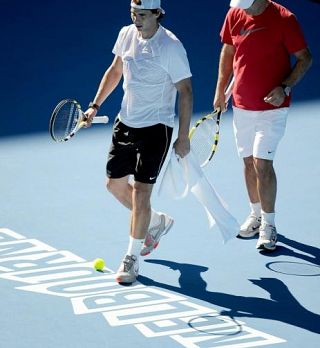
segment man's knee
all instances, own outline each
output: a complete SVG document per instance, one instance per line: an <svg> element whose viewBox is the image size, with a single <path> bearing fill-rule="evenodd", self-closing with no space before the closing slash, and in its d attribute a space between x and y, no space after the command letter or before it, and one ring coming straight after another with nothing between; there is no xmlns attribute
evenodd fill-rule
<svg viewBox="0 0 320 348"><path fill-rule="evenodd" d="M249 156L251 157L247 157L243 158L245 169L250 171L254 171L255 167L254 164L254 160L253 156Z"/></svg>
<svg viewBox="0 0 320 348"><path fill-rule="evenodd" d="M107 178L106 181L106 189L115 196L117 197L126 196L126 192L128 183L126 180L117 179Z"/></svg>
<svg viewBox="0 0 320 348"><path fill-rule="evenodd" d="M139 182L135 182L133 186L133 198L135 205L137 209L149 209L150 205L150 199L153 185Z"/></svg>
<svg viewBox="0 0 320 348"><path fill-rule="evenodd" d="M257 175L260 177L268 176L273 175L274 171L273 166L273 161L271 160L261 159L255 158L254 161L254 165Z"/></svg>
<svg viewBox="0 0 320 348"><path fill-rule="evenodd" d="M115 191L116 185L113 179L107 178L106 181L106 188L109 192L113 193L114 189Z"/></svg>

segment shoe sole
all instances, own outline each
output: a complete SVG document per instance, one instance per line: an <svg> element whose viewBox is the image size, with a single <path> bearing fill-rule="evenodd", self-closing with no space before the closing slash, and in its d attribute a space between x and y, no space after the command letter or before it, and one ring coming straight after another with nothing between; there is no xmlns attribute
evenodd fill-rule
<svg viewBox="0 0 320 348"><path fill-rule="evenodd" d="M148 255L157 248L160 242L160 240L163 236L167 234L173 225L174 221L172 218L168 225L167 227L161 235L159 239L152 247L153 248L148 251L149 252L143 253L141 251L140 255L142 256L146 256Z"/></svg>
<svg viewBox="0 0 320 348"><path fill-rule="evenodd" d="M256 248L260 250L270 251L274 251L276 249L276 245L275 245L272 247L268 247L264 244L259 244L261 245L257 245Z"/></svg>
<svg viewBox="0 0 320 348"><path fill-rule="evenodd" d="M246 234L247 235L242 235L241 232L242 234L241 230L240 232L237 236L237 238L243 238L241 239L251 238L257 235L258 233L259 235L259 227L256 228L256 229L251 232Z"/></svg>
<svg viewBox="0 0 320 348"><path fill-rule="evenodd" d="M115 281L116 280L119 284L131 284L135 282L136 281L136 277L133 281L132 279L128 279L121 277L116 277Z"/></svg>

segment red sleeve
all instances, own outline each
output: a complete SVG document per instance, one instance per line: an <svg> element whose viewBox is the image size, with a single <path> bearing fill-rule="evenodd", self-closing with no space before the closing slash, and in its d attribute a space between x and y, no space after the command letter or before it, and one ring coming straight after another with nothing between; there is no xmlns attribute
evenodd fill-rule
<svg viewBox="0 0 320 348"><path fill-rule="evenodd" d="M290 54L292 54L296 52L306 48L307 46L302 30L299 24L295 15L291 14L292 15L288 16L284 22L284 42L287 49Z"/></svg>
<svg viewBox="0 0 320 348"><path fill-rule="evenodd" d="M230 22L231 16L231 12L230 9L226 16L224 23L220 32L221 42L225 44L233 45L232 37L230 27L231 29Z"/></svg>

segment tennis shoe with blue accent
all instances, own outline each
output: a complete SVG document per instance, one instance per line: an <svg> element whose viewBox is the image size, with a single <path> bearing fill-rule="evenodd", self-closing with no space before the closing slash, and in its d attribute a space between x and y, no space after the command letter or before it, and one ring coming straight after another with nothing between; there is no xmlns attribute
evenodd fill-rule
<svg viewBox="0 0 320 348"><path fill-rule="evenodd" d="M262 223L262 224L259 230L259 238L257 242L256 248L259 249L263 249L267 251L273 251L276 249L277 237L277 231L275 226L266 223Z"/></svg>
<svg viewBox="0 0 320 348"><path fill-rule="evenodd" d="M159 213L159 221L157 224L150 226L146 236L144 244L142 249L140 253L141 256L145 256L151 253L158 245L162 236L168 233L174 222L173 218L165 214L161 213Z"/></svg>
<svg viewBox="0 0 320 348"><path fill-rule="evenodd" d="M137 276L138 278L139 269L139 265L137 257L134 255L126 255L122 261L122 262L116 274L116 281L121 284L121 283L126 284L130 284L136 281Z"/></svg>
<svg viewBox="0 0 320 348"><path fill-rule="evenodd" d="M261 225L261 217L258 217L252 214L250 214L247 218L245 222L241 225L240 230L238 237L245 238L249 238L253 237L257 234L259 233L259 229Z"/></svg>

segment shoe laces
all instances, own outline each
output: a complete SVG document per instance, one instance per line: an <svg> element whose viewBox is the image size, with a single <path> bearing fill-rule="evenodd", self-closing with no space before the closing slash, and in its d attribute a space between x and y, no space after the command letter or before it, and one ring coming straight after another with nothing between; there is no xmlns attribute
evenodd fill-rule
<svg viewBox="0 0 320 348"><path fill-rule="evenodd" d="M249 226L253 223L255 222L259 223L261 220L261 218L256 216L252 214L250 214L247 218L244 224L244 226L248 227Z"/></svg>
<svg viewBox="0 0 320 348"><path fill-rule="evenodd" d="M150 236L154 239L157 234L158 233L160 229L164 229L166 224L165 217L162 215L159 216L159 221L155 224L149 229L148 234Z"/></svg>
<svg viewBox="0 0 320 348"><path fill-rule="evenodd" d="M266 237L269 238L274 234L276 233L276 227L270 224L264 223L263 224L261 227L260 234L262 237Z"/></svg>
<svg viewBox="0 0 320 348"><path fill-rule="evenodd" d="M137 259L134 255L126 255L123 261L124 269L125 272L128 272L132 267L134 263Z"/></svg>
<svg viewBox="0 0 320 348"><path fill-rule="evenodd" d="M148 233L145 239L144 245L146 246L150 246L154 244L154 237L152 236L153 235Z"/></svg>

